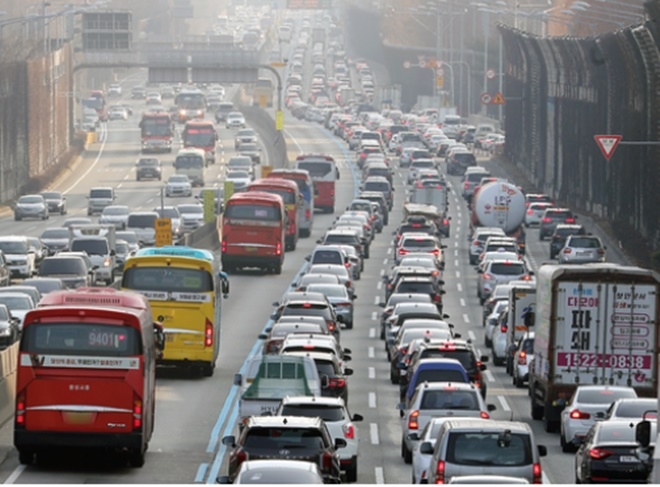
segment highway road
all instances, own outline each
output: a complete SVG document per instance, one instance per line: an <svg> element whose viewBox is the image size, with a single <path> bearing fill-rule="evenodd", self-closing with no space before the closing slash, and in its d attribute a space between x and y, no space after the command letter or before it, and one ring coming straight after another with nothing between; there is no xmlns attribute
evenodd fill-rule
<svg viewBox="0 0 660 487"><path fill-rule="evenodd" d="M230 276L231 294L224 304L220 356L214 377L194 379L172 371L158 374L156 426L144 467L132 470L113 459L97 456L57 459L50 465L20 466L16 452L12 450L12 422L0 429L0 449L11 449L0 469L0 479L5 483L35 484L132 483L213 483L217 475L225 473L228 453L220 441L223 436L235 432L237 409L233 375L240 370L246 358L258 352L258 335L268 322L272 302L278 300L301 269L304 259L333 220L334 216L316 214L312 238L300 240L296 251L287 253L282 275L266 275L256 272ZM397 409L398 387L389 382L389 367L377 329L380 310L378 304L383 298L381 275L391 267L391 234L402 217L402 206L405 196L404 173L399 172L395 179L395 206L389 225L374 241L361 280L356 283L355 328L342 332L342 344L353 350L351 366L355 372L349 381L350 411L364 415L364 422L359 424L360 447L358 483L410 483L411 466L405 465L400 455L401 427ZM58 226L66 217L86 215L86 195L92 186L114 186L117 190L117 204L125 204L135 210L148 210L159 204L161 182L135 182L134 163L139 155L138 102L131 102L136 106L135 115L127 121L110 122L105 139L97 145L98 152L86 156L76 168L58 181L55 188L66 192L70 215L51 217L48 222L33 221L13 222L11 216L0 217L0 235L19 234L39 235L45 226ZM454 190L450 199L451 237L445 240L445 311L463 337L470 337L483 354L490 355L483 343L480 308L476 294L476 273L468 263L467 246L469 214L460 194L459 177L448 177ZM497 406L492 418L531 422L538 443L548 445L549 455L542 462L546 483L573 483L573 456L561 453L558 435L544 433L541 423L531 420L526 389L516 389L503 369L489 363L486 378L489 383L487 402ZM349 203L356 193L357 184L351 162L353 158L344 144L318 125L294 119L287 114L285 123L290 152L327 152L338 161L341 174L337 187L337 214ZM211 186L222 181L223 164L233 152L233 132L220 128L222 148L215 165L208 167L206 176ZM534 269L548 257L547 242L539 242L535 230L530 230L527 237L529 262ZM162 155L165 179L174 172L170 164L175 156ZM136 73L123 83L125 90L145 77L144 73ZM503 169L484 159L482 163L496 175L504 175ZM167 199L166 204L177 204L190 199Z"/></svg>

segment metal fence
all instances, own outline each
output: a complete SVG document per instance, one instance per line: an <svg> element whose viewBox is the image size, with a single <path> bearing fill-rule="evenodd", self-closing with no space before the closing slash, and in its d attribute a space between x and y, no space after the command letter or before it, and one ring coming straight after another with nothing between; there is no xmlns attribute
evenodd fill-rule
<svg viewBox="0 0 660 487"><path fill-rule="evenodd" d="M660 245L660 229L658 218L660 214L660 146L651 144L623 145L627 142L656 142L660 140L660 53L655 22L648 22L592 38L538 37L500 24L506 55L505 73L506 117L505 121L506 139L505 156L521 170L538 190L548 193L558 201L607 220L625 246L643 242L648 250L656 250ZM594 136L604 134L622 135L622 143L608 162L596 144Z"/></svg>

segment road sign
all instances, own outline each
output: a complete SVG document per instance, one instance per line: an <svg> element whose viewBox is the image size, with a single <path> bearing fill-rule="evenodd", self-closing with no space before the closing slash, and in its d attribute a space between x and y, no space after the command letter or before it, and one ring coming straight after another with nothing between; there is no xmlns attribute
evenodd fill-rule
<svg viewBox="0 0 660 487"><path fill-rule="evenodd" d="M226 204L228 200L234 193L234 182L232 181L225 181L224 184L224 208L226 208Z"/></svg>
<svg viewBox="0 0 660 487"><path fill-rule="evenodd" d="M273 168L272 166L264 165L262 166L261 167L261 178L267 178L271 172L272 172Z"/></svg>
<svg viewBox="0 0 660 487"><path fill-rule="evenodd" d="M482 93L480 96L480 100L482 104L487 105L491 104L492 98L490 94L488 93Z"/></svg>
<svg viewBox="0 0 660 487"><path fill-rule="evenodd" d="M505 100L502 93L498 91L491 101L491 104L496 105L501 105L505 104Z"/></svg>
<svg viewBox="0 0 660 487"><path fill-rule="evenodd" d="M437 68L436 71L436 75L439 77L443 77L444 75L444 70L441 68Z"/></svg>
<svg viewBox="0 0 660 487"><path fill-rule="evenodd" d="M404 68L406 69L410 69L411 67L411 63L409 61L405 61L403 64Z"/></svg>
<svg viewBox="0 0 660 487"><path fill-rule="evenodd" d="M215 190L208 189L203 191L203 200L204 218L204 222L207 223L214 221L216 217L215 212Z"/></svg>
<svg viewBox="0 0 660 487"><path fill-rule="evenodd" d="M618 145L622 138L622 135L594 135L594 138L605 158L609 161L616 149Z"/></svg>
<svg viewBox="0 0 660 487"><path fill-rule="evenodd" d="M172 245L172 239L171 218L159 218L155 220L155 243L156 247L160 247L165 246Z"/></svg>
<svg viewBox="0 0 660 487"><path fill-rule="evenodd" d="M284 127L284 112L281 110L277 110L279 111L276 111L275 123L276 127L276 131L283 131Z"/></svg>
<svg viewBox="0 0 660 487"><path fill-rule="evenodd" d="M486 72L486 75L489 80L491 80L495 78L496 76L496 71L492 69L488 69Z"/></svg>

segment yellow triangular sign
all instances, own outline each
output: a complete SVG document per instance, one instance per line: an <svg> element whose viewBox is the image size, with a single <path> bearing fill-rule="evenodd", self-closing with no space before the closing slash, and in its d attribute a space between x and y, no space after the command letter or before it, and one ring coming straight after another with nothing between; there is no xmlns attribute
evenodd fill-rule
<svg viewBox="0 0 660 487"><path fill-rule="evenodd" d="M492 105L503 105L505 102L505 100L502 93L501 92L497 92L495 96L493 98L491 102Z"/></svg>

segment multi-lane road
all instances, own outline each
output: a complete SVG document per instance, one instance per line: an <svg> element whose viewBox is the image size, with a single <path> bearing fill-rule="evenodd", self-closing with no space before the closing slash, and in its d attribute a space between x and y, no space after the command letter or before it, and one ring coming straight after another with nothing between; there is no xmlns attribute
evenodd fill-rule
<svg viewBox="0 0 660 487"><path fill-rule="evenodd" d="M225 473L228 453L220 441L223 436L234 432L237 412L233 376L249 356L259 351L258 335L267 323L273 302L279 299L304 264L304 259L335 217L317 214L311 238L300 240L296 251L287 253L282 275L243 274L231 276L231 294L224 304L220 356L215 375L210 378L191 378L174 373L160 374L157 387L156 427L144 468L131 469L97 458L64 458L49 466L20 466L12 445L12 426L10 421L0 431L0 451L9 452L0 468L0 478L7 483L213 483L218 474ZM397 409L398 387L389 382L389 365L377 333L379 309L378 304L383 298L381 275L391 267L391 233L401 219L406 190L404 173L400 171L395 179L395 206L390 223L374 242L361 279L356 285L355 327L342 333L342 344L353 350L351 366L355 371L349 382L350 411L365 416L359 426L360 446L358 483L409 483L412 466L405 465L400 455L401 427ZM117 190L117 204L127 205L133 210L149 210L160 204L160 182L135 182L134 164L139 156L138 102L131 102L136 106L135 115L127 121L111 122L102 141L71 170L58 180L53 188L66 192L69 216L52 216L48 222L26 221L14 222L10 215L0 217L0 235L19 234L39 235L46 226L59 226L66 217L86 215L86 195L92 186L114 186ZM463 337L470 337L483 354L489 354L483 343L481 311L476 294L476 275L467 258L469 214L460 196L459 178L449 177L453 190L450 200L452 236L445 241L445 311ZM542 461L546 482L573 483L573 456L561 453L558 436L545 433L540 422L531 421L526 389L516 389L502 369L488 364L488 402L497 405L493 418L531 422L539 443L548 445L549 455ZM337 186L337 213L347 206L355 195L358 182L347 147L319 125L298 121L286 115L286 131L290 152L323 152L332 155L339 163L342 174ZM225 163L233 152L233 132L220 126L220 145L216 163L206 170L207 185L221 184ZM527 235L529 264L535 268L548 258L547 242L540 242L533 229ZM165 179L175 171L170 164L175 156L162 155ZM482 160L495 175L504 175L504 171L493 162ZM145 75L137 73L123 83L126 89ZM168 199L165 204L177 204L188 199Z"/></svg>

